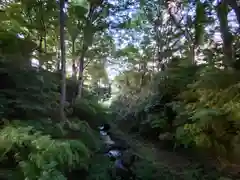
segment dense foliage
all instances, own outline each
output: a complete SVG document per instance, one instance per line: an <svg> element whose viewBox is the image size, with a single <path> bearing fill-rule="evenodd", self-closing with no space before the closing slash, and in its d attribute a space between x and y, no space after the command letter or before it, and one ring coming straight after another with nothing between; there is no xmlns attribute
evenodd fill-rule
<svg viewBox="0 0 240 180"><path fill-rule="evenodd" d="M130 133L137 134L160 145L164 144L176 150L182 147L184 152L198 152L195 156L200 156L199 152L204 153L205 157L210 156L219 164L222 169L231 167L234 172L237 168L239 163L239 107L239 61L239 23L236 18L239 14L229 1L220 1L216 3L208 1L191 1L187 2L171 1L158 3L154 1L141 1L138 17L142 19L139 24L133 28L143 33L143 38L139 39L140 43L135 45L129 45L117 52L116 58L126 61L128 67L115 78L115 83L120 92L113 101L111 107L115 113L116 122L122 130Z"/></svg>
<svg viewBox="0 0 240 180"><path fill-rule="evenodd" d="M76 171L80 174L86 174L92 153L98 148L100 144L98 134L91 128L94 128L105 120L107 115L102 107L98 103L92 99L90 103L83 103L77 100L74 106L66 105L66 111L71 120L64 122L59 121L59 117L58 112L60 95L59 84L60 81L58 73L50 72L43 70L38 70L34 68L23 68L15 67L9 63L2 62L1 71L1 129L1 178L8 179L65 179L74 176L70 173ZM74 88L67 88L67 99L75 98L70 91ZM84 97L81 101L87 101ZM83 104L85 108L78 108L82 106ZM102 117L98 120L96 117Z"/></svg>
<svg viewBox="0 0 240 180"><path fill-rule="evenodd" d="M94 129L106 120L108 115L105 110L97 101L102 97L97 97L95 92L86 87L81 98L77 98L78 82L72 78L68 78L66 82L66 95L65 110L68 120L62 121L59 113L61 90L61 69L57 67L59 63L58 56L58 41L57 29L54 31L53 23L58 22L58 7L56 2L44 1L37 1L33 2L27 1L16 2L13 1L9 2L1 2L1 18L0 39L1 43L0 60L1 67L0 72L1 87L0 93L1 143L0 175L2 179L75 179L80 176L84 178L88 176L87 172L90 164L93 153L100 147L100 143L98 135ZM40 66L32 66L32 61L33 57L39 62ZM44 9L47 8L47 12L53 14L53 20L48 19L50 14L43 14ZM40 35L38 39L36 35Z"/></svg>
<svg viewBox="0 0 240 180"><path fill-rule="evenodd" d="M185 152L203 153L204 157L210 156L222 163L221 169L230 164L233 171L239 171L240 126L238 121L239 117L239 68L240 46L239 35L240 13L238 0L204 0L179 1L175 0L129 0L125 1L91 0L58 1L44 0L13 0L9 1L0 1L0 107L0 149L1 153L0 164L0 178L13 180L18 179L74 179L109 179L108 169L113 165L107 157L96 153L103 145L96 130L98 125L111 121L115 131L122 130L125 134L118 135L127 139L139 158L134 169L139 179L202 179L217 179L219 175L213 177L193 164L191 168L181 165L180 172L174 171L176 160L168 165L158 163L165 160L160 148L154 153L149 141L155 145L167 145L176 150L181 148ZM107 100L111 101L110 109L101 103ZM138 146L136 139L142 142L144 146Z"/></svg>

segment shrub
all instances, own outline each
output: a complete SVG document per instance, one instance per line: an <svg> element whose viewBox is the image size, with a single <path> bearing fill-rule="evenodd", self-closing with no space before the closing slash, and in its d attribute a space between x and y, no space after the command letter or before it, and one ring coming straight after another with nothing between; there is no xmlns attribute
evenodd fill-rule
<svg viewBox="0 0 240 180"><path fill-rule="evenodd" d="M79 119L86 120L87 122L90 126L95 128L105 121L107 121L108 117L107 118L108 114L106 112L106 107L105 109L102 105L95 101L91 101L87 99L83 98L79 99L77 99L73 107L73 111L71 116L76 117Z"/></svg>
<svg viewBox="0 0 240 180"><path fill-rule="evenodd" d="M1 117L8 117L8 119L14 118L27 119L43 117L49 117L58 107L59 102L58 81L58 77L56 73L53 73L42 70L38 70L31 68L26 69L18 67L11 63L0 62L1 66L0 71L0 77L1 83L0 87L1 101L0 113Z"/></svg>
<svg viewBox="0 0 240 180"><path fill-rule="evenodd" d="M214 155L231 160L240 160L239 155L236 153L239 149L239 135L240 127L238 122L239 116L240 98L239 93L239 72L231 70L221 69L209 65L193 66L186 66L176 65L173 67L171 66L167 69L157 74L151 86L144 89L140 93L136 93L130 96L126 95L122 95L113 103L112 108L119 113L114 112L118 119L129 119L139 132L148 132L142 135L149 137L152 135L157 136L161 133L170 132L174 137L175 145L204 149ZM148 95L143 96L143 92Z"/></svg>
<svg viewBox="0 0 240 180"><path fill-rule="evenodd" d="M73 140L53 139L48 135L44 135L39 131L30 126L25 127L14 124L7 124L0 132L0 141L1 161L1 170L9 163L10 168L15 170L11 174L13 175L12 179L32 179L30 180L39 179L66 179L64 172L76 168L83 168L87 169L88 165L88 161L90 156L90 152L88 148L81 140ZM5 173L5 177L9 174Z"/></svg>

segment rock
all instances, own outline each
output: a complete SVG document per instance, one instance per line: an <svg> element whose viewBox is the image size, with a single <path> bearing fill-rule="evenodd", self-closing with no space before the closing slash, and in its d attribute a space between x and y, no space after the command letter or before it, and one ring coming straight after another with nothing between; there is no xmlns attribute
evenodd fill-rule
<svg viewBox="0 0 240 180"><path fill-rule="evenodd" d="M221 177L217 180L233 180L231 178L225 177Z"/></svg>
<svg viewBox="0 0 240 180"><path fill-rule="evenodd" d="M159 140L166 141L174 140L173 139L173 135L171 133L167 132L165 133L163 133L158 136Z"/></svg>
<svg viewBox="0 0 240 180"><path fill-rule="evenodd" d="M102 139L104 143L105 144L110 145L115 144L115 142L111 140L110 136L106 135L104 135L103 137L102 135Z"/></svg>

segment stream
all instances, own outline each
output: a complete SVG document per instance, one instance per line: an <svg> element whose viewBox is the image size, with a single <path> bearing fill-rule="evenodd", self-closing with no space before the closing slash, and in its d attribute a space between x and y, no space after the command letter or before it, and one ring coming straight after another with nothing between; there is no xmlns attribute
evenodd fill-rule
<svg viewBox="0 0 240 180"><path fill-rule="evenodd" d="M111 179L115 179L118 177L123 180L126 180L135 179L135 176L131 169L131 167L133 164L135 160L135 158L133 154L128 153L129 151L129 147L123 142L113 137L110 132L110 126L107 124L105 124L99 127L99 129L100 135L105 147L104 154L106 156L110 158L114 163L113 167L109 175L113 178Z"/></svg>

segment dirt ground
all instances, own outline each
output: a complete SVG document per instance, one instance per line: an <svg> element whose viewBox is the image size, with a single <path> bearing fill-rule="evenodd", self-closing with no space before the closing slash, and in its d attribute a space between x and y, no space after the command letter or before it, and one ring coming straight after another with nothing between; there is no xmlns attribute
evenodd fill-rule
<svg viewBox="0 0 240 180"><path fill-rule="evenodd" d="M203 174L208 174L212 172L219 173L220 179L223 180L240 180L240 166L234 165L229 165L224 167L224 163L219 163L219 161L215 159L207 159L201 160L197 158L193 158L192 156L183 155L179 153L167 150L159 147L150 142L138 138L131 135L128 135L120 131L116 132L117 136L118 136L126 140L133 149L136 154L140 157L150 162L159 167L169 169L167 170L179 177L185 177L185 174L194 169L201 169Z"/></svg>

